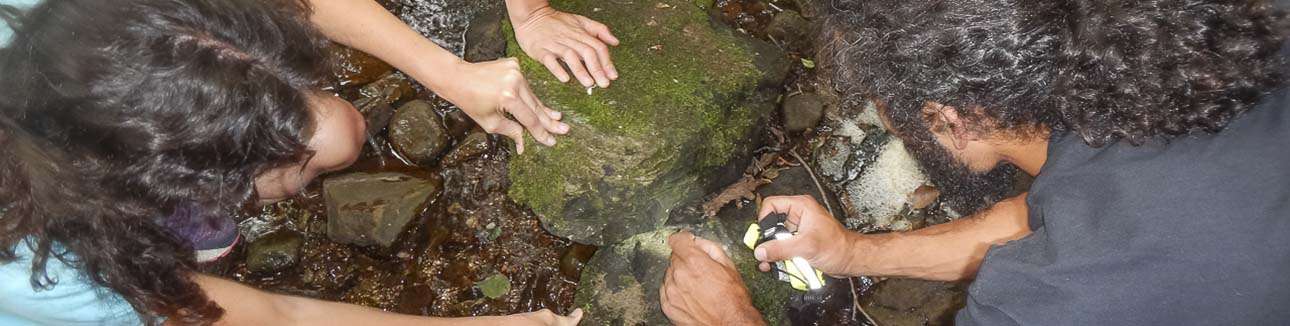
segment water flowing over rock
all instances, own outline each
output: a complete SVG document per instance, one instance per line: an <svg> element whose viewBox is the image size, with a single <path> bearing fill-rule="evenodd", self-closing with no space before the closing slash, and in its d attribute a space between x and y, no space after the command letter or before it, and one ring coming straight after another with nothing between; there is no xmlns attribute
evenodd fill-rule
<svg viewBox="0 0 1290 326"><path fill-rule="evenodd" d="M327 233L331 239L338 242L366 246L376 245L383 247L389 247L409 223L439 191L439 186L434 182L398 173L354 173L329 178L322 183L328 216Z"/></svg>
<svg viewBox="0 0 1290 326"><path fill-rule="evenodd" d="M541 215L545 227L554 234L587 244L606 245L661 228L674 208L715 189L717 171L739 154L751 151L750 135L756 122L774 108L775 89L787 74L789 65L783 53L771 45L733 33L730 29L714 22L693 0L610 2L586 0L551 1L553 7L611 24L623 44L613 49L613 59L622 76L610 88L588 90L575 83L561 84L541 64L523 55L511 36L508 54L520 58L538 96L551 108L565 112L573 130L555 148L527 145L532 151L511 159L512 197Z"/></svg>

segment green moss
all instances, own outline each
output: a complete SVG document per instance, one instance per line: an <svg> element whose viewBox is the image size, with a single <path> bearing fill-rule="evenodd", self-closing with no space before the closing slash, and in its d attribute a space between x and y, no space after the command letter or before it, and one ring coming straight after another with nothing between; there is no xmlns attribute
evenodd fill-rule
<svg viewBox="0 0 1290 326"><path fill-rule="evenodd" d="M621 76L610 88L588 91L575 81L562 85L542 64L523 54L508 26L503 26L509 37L508 55L518 58L537 95L548 106L565 113L574 130L554 148L543 148L530 142L531 153L514 157L511 163L511 197L533 208L556 234L587 242L599 242L558 231L566 226L565 209L571 199L582 196L584 208L609 218L655 223L646 211L664 212L693 192L699 177L726 163L757 117L767 110L741 104L754 93L764 76L755 63L756 55L744 39L726 28L715 28L702 6L704 1L678 0L641 1L624 4L592 0L554 0L551 6L609 24L623 44L611 50L614 62ZM640 223L626 221L629 228Z"/></svg>

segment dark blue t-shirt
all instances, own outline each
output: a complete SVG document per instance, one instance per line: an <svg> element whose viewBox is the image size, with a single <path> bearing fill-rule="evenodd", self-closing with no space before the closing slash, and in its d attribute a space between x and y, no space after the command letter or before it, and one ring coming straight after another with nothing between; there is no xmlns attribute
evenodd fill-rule
<svg viewBox="0 0 1290 326"><path fill-rule="evenodd" d="M957 315L958 325L1290 325L1290 95L1285 90L1266 97L1260 106L1235 119L1223 133L1190 136L1136 147L1122 143L1093 149L1071 134L1055 136L1050 143L1048 160L1033 184L1028 197L1031 236L990 249L970 290L967 307Z"/></svg>

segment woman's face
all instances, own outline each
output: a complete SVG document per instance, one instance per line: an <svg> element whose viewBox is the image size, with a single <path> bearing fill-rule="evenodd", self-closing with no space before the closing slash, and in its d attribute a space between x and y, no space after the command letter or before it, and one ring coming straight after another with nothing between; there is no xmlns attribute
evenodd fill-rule
<svg viewBox="0 0 1290 326"><path fill-rule="evenodd" d="M308 141L308 149L313 152L313 156L304 158L300 162L264 172L255 180L259 203L263 205L283 200L297 194L311 181L320 174L339 170L349 166L357 159L366 140L366 126L364 118L351 103L329 93L318 91L311 94L309 101L312 118L315 124L312 137Z"/></svg>

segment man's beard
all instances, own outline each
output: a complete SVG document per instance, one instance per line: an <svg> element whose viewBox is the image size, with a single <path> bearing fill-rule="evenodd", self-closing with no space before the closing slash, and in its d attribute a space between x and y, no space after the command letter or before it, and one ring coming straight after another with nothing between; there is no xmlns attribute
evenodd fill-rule
<svg viewBox="0 0 1290 326"><path fill-rule="evenodd" d="M967 215L975 213L997 202L1012 191L1014 176L1018 169L1010 163L1003 163L984 173L974 172L964 163L956 159L949 150L936 141L930 131L924 129L920 130L901 131L904 134L914 136L904 140L905 147L918 162L923 172L942 194L943 202L960 214Z"/></svg>

